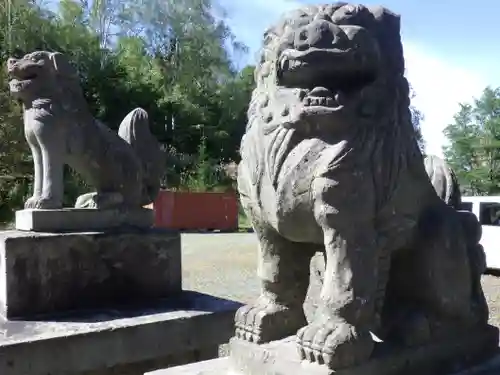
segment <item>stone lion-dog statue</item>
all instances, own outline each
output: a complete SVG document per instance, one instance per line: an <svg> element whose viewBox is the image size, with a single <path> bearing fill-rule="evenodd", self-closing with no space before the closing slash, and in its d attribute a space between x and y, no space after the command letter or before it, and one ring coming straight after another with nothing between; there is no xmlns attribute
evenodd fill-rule
<svg viewBox="0 0 500 375"><path fill-rule="evenodd" d="M121 207L128 208L139 208L152 202L158 193L163 164L161 151L158 143L149 130L148 114L139 107L130 112L120 124L118 133L113 131L93 117L89 110L82 91L76 70L71 65L65 55L57 52L35 51L19 59L11 58L7 61L7 70L11 79L9 83L11 93L22 102L24 110L24 126L26 139L32 152L34 168L34 182L33 195L25 203L25 208L40 209L62 209L64 188L63 177L63 168L66 163L86 180L97 191L79 196L74 207L104 209Z"/></svg>
<svg viewBox="0 0 500 375"><path fill-rule="evenodd" d="M260 344L296 335L301 359L328 365L335 370L362 364L371 358L377 341L392 342L402 346L423 345L461 333L466 336L474 329L487 327L488 310L480 283L481 267L475 261L481 227L472 213L457 211L438 197L427 173L411 121L408 83L405 77L399 17L382 7L369 7L336 2L329 5L309 6L288 13L265 33L260 61L255 72L256 86L249 106L247 128L241 143L241 161L238 168L238 188L243 206L251 221L259 241L258 274L261 281L261 294L255 303L241 307L235 316L236 338ZM325 255L325 269L317 308L312 319L306 319L303 304L309 285L311 256L319 251Z"/></svg>

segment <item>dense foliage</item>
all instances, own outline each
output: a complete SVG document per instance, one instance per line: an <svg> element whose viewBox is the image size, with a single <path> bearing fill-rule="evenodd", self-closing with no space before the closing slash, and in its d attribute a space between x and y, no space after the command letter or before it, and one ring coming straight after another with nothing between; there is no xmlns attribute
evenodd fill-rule
<svg viewBox="0 0 500 375"><path fill-rule="evenodd" d="M45 3L35 0L9 0L0 2L0 125L0 221L9 220L13 210L19 208L29 191L32 178L31 156L24 139L20 106L10 97L3 62L10 56L19 56L37 49L64 52L78 69L86 98L94 115L115 130L128 111L139 105L149 113L154 133L162 144L167 155L165 182L171 188L198 190L219 189L229 185L225 166L238 161L238 146L245 127L247 107L254 84L253 67L248 66L240 70L235 67L232 58L246 53L246 47L237 41L227 25L225 11L213 0L62 0ZM66 170L66 203L71 204L84 187L78 176ZM420 113L414 109L412 113L418 135Z"/></svg>
<svg viewBox="0 0 500 375"><path fill-rule="evenodd" d="M168 169L166 177L170 186L201 189L209 189L219 184L222 173L221 165L238 159L237 146L244 130L246 111L253 84L253 67L237 71L231 60L231 54L245 52L245 47L238 43L225 23L224 12L209 0L146 0L139 2L132 0L63 0L46 4L30 0L13 0L0 3L0 61L4 62L10 55L19 56L36 49L64 52L78 68L86 98L94 115L112 128L116 128L128 111L137 106L143 107L150 115L154 133L164 146L168 156ZM19 207L27 194L32 177L30 157L23 135L21 108L10 97L3 67L0 71L0 199L0 220L9 218L13 207ZM67 170L68 204L81 189L81 182Z"/></svg>
<svg viewBox="0 0 500 375"><path fill-rule="evenodd" d="M474 100L472 104L461 104L460 109L454 117L454 122L446 127L445 133L450 143L444 149L445 156L450 165L454 168L464 193L472 195L500 195L500 88L494 89L487 87L479 98Z"/></svg>

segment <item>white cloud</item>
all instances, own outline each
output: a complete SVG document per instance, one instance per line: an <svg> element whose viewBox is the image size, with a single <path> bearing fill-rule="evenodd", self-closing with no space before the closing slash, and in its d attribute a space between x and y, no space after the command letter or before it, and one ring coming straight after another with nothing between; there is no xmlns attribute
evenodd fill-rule
<svg viewBox="0 0 500 375"><path fill-rule="evenodd" d="M422 132L426 145L426 153L442 156L442 147L446 142L443 132L444 128L453 121L453 115L459 110L459 103L470 102L474 97L478 97L487 85L487 80L480 74L471 69L467 69L452 61L445 60L434 55L424 48L409 41L404 41L404 49L408 79L416 93L416 97L411 102L423 113L425 118L422 124Z"/></svg>

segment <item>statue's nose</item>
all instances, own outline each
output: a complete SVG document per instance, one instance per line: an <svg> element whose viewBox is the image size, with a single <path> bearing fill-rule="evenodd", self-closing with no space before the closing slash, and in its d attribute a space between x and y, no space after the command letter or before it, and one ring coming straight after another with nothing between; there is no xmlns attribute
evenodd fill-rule
<svg viewBox="0 0 500 375"><path fill-rule="evenodd" d="M320 48L333 48L338 38L338 36L341 31L339 28L327 19L329 17L317 17L310 23L296 31L294 42L295 47L299 50L304 50L311 47Z"/></svg>

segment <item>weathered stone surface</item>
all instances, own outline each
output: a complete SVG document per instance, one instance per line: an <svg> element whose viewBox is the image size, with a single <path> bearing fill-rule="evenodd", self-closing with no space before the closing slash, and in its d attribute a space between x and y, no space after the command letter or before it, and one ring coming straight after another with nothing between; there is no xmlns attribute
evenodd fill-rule
<svg viewBox="0 0 500 375"><path fill-rule="evenodd" d="M427 173L436 192L443 201L456 209L460 209L461 197L459 184L455 173L451 167L442 159L434 155L426 155L424 162Z"/></svg>
<svg viewBox="0 0 500 375"><path fill-rule="evenodd" d="M310 264L310 280L306 298L304 302L304 311L307 321L310 322L314 319L315 314L318 308L321 301L320 295L323 284L323 280L325 269L325 253L322 251L318 251L312 256Z"/></svg>
<svg viewBox="0 0 500 375"><path fill-rule="evenodd" d="M0 313L7 317L31 317L36 314L41 314L64 310L100 308L128 304L137 304L172 295L181 291L181 249L180 234L157 229L106 232L72 233L61 234L14 231L0 232Z"/></svg>
<svg viewBox="0 0 500 375"><path fill-rule="evenodd" d="M27 209L16 211L15 226L17 230L41 232L64 232L70 231L79 232L114 229L124 227L149 228L153 226L154 222L154 214L153 210L146 208L124 209L111 209L103 210L69 208L65 209Z"/></svg>
<svg viewBox="0 0 500 375"><path fill-rule="evenodd" d="M461 196L460 189L456 175L452 168L442 159L433 155L426 155L424 162L427 174L437 194L445 203L458 210L460 209L461 201ZM319 251L311 258L310 281L308 291L304 305L304 309L307 320L311 321L318 306L323 281L323 277L325 270L325 252ZM468 232L472 238L471 244L468 248L469 257L472 264L476 265L477 270L481 273L485 272L487 268L485 251L479 241L481 237L481 227L477 225L477 219L474 214L464 212L460 214L464 230ZM474 247L475 240L477 242Z"/></svg>
<svg viewBox="0 0 500 375"><path fill-rule="evenodd" d="M114 208L118 207L139 208L154 201L160 187L160 180L164 163L159 144L149 130L148 114L142 109L138 108L130 112L120 124L118 134L94 118L89 110L82 91L77 73L65 56L57 52L35 51L19 59L10 58L7 63L7 69L11 78L9 91L24 104L24 127L26 138L32 152L34 164L34 195L25 202L25 208L50 209L62 208L63 198L63 168L66 163L82 176L86 182L95 188L96 192L84 194L77 199L75 206L79 208Z"/></svg>
<svg viewBox="0 0 500 375"><path fill-rule="evenodd" d="M0 375L141 375L148 371L175 365L216 357L218 346L228 341L233 331L232 324L235 311L240 304L206 295L192 292L184 292L174 298L169 298L140 308L101 310L46 316L43 321L16 321L0 322Z"/></svg>
<svg viewBox="0 0 500 375"><path fill-rule="evenodd" d="M483 268L479 241L481 229L477 219L468 213L457 211L438 196L426 170L411 121L408 83L405 78L399 16L384 8L341 3L308 6L289 13L266 32L259 66L256 70L256 85L249 108L249 121L241 145L242 158L238 172L238 187L242 203L260 240L259 277L262 282L262 294L254 304L242 307L235 316L236 336L242 340L262 344L296 335L300 359L338 371L362 366L372 360L377 340L416 353L436 343L487 330L488 310L479 281ZM310 282L310 259L319 252L324 254L325 266L321 291L312 305L316 310L306 318L303 305ZM488 342L492 350L497 348L497 338ZM428 357L430 367L437 354Z"/></svg>
<svg viewBox="0 0 500 375"><path fill-rule="evenodd" d="M241 375L245 372L238 371L231 357L224 357L175 367L153 371L144 375L222 375L226 374L235 375ZM270 365L274 361L281 362L281 367L285 369L283 375L343 375L343 372L334 373L323 366L304 362L298 362L297 359L288 361L286 357L276 358L276 353L271 350L266 352L266 347L269 348L271 343L260 348L261 355L266 355L266 360L260 363L260 371L256 374L263 375L275 375L276 371L271 370L265 371L266 365ZM455 372L438 372L437 375L497 375L500 371L500 353L493 358L478 365L473 366L466 370ZM419 371L415 370L415 372L405 372L405 374L412 375L429 375L430 373L425 370ZM360 375L372 375L369 368L365 372L361 372ZM293 356L293 347L288 347L289 350ZM282 355L288 355L287 351L283 350ZM255 367L259 366L254 362ZM253 345L248 342L247 345Z"/></svg>
<svg viewBox="0 0 500 375"><path fill-rule="evenodd" d="M418 374L433 375L450 374L481 363L500 352L495 345L498 341L498 329L488 326L485 331L477 332L470 332L466 335L460 335L415 348L400 348L382 343L376 344L372 357L364 365L334 371L335 375L397 375L401 374L410 375ZM230 363L231 373L246 375L330 375L334 372L325 365L303 362L296 347L296 336L262 345L258 345L239 339L232 339L230 347L231 354Z"/></svg>
<svg viewBox="0 0 500 375"><path fill-rule="evenodd" d="M177 366L167 369L163 369L150 372L143 375L219 375L230 374L229 369L229 357L224 357L215 359L203 361L186 365Z"/></svg>

